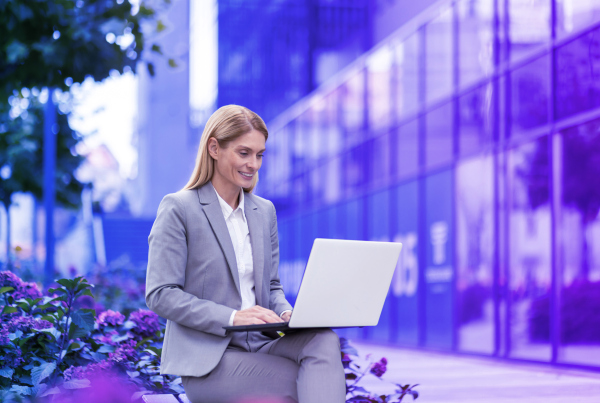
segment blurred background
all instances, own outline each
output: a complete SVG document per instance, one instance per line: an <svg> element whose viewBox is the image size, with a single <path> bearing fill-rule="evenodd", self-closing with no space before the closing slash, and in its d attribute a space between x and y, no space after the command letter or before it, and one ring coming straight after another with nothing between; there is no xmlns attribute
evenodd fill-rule
<svg viewBox="0 0 600 403"><path fill-rule="evenodd" d="M270 134L256 194L274 201L278 214L281 258L280 275L289 299L293 303L313 240L318 237L402 242L404 247L378 327L339 331L351 339L600 370L600 0L294 0L48 1L46 6L24 0L0 5L1 30L0 185L0 258L2 267L41 282L53 276L90 275L106 287L129 287L129 297L142 301L148 236L162 196L182 189L191 174L203 126L215 108L232 103L246 106L265 118ZM34 22L39 28L39 38L30 41Z"/></svg>

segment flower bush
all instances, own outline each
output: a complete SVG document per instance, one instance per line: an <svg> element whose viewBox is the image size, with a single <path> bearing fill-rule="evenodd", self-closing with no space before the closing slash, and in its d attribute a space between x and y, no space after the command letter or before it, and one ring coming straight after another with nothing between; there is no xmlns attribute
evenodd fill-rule
<svg viewBox="0 0 600 403"><path fill-rule="evenodd" d="M122 313L109 310L99 314L97 318L93 309L79 307L78 301L84 297L93 298L92 287L84 277L57 280L57 287L48 290L48 295L43 296L36 284L24 282L10 271L0 272L0 295L2 303L0 314L0 401L37 401L59 395L65 402L80 389L93 386L97 379L113 378L117 382L129 384L137 398L146 393L183 393L180 378L159 374L161 347L164 335L158 316L151 311L140 309L131 312L128 319Z"/></svg>
<svg viewBox="0 0 600 403"><path fill-rule="evenodd" d="M396 387L395 393L388 395L377 395L370 392L360 385L361 380L368 375L372 375L379 379L386 373L388 360L384 357L375 362L371 361L362 367L351 357L358 357L358 353L356 349L351 346L346 339L341 337L340 342L342 358L342 362L345 370L346 384L346 402L367 403L392 403L401 402L405 396L411 396L413 400L418 398L419 394L414 388L419 385L399 384L394 384Z"/></svg>
<svg viewBox="0 0 600 403"><path fill-rule="evenodd" d="M1 271L0 279L0 402L36 402L48 400L61 403L88 402L129 402L139 400L143 394L156 393L175 394L184 393L180 377L159 374L161 349L164 333L162 319L152 312L141 308L131 311L127 316L119 311L107 310L96 315L95 309L83 307L95 304L92 286L85 278L62 279L44 295L35 283L23 281L12 272ZM395 394L376 396L360 386L360 381L367 375L381 379L387 369L387 362L385 358L362 367L352 359L358 355L345 338L341 338L342 360L346 373L348 402L383 403L400 402L407 394L417 399L418 393L409 385L399 385Z"/></svg>

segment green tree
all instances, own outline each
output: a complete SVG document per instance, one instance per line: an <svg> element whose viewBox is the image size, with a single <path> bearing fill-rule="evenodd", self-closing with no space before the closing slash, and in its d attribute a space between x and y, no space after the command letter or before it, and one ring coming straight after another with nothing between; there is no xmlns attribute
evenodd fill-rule
<svg viewBox="0 0 600 403"><path fill-rule="evenodd" d="M12 195L17 192L31 193L37 198L42 197L43 163L42 158L43 136L43 106L40 101L40 89L49 88L67 92L73 83L79 83L89 76L98 81L105 79L113 69L119 72L130 69L135 72L137 65L145 65L153 76L154 70L152 63L143 63L141 56L149 37L164 30L165 26L156 16L171 0L137 0L0 0L0 198L8 214ZM67 114L63 111L57 117L57 155L56 182L57 204L67 207L78 207L82 186L72 174L83 159L75 153L75 145L81 138L68 127ZM155 43L148 48L161 55L161 49ZM10 237L7 238L7 253L10 249ZM172 66L177 64L169 58L168 64ZM10 234L10 221L6 226Z"/></svg>

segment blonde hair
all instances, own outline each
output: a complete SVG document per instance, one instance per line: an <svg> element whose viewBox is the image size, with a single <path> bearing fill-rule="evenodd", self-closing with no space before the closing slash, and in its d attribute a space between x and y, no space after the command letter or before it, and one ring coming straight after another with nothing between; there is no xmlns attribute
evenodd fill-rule
<svg viewBox="0 0 600 403"><path fill-rule="evenodd" d="M203 131L200 142L196 159L194 170L187 184L183 189L193 189L198 188L209 182L212 178L214 173L214 165L215 161L208 151L208 143L209 139L214 137L217 141L220 147L226 148L228 144L241 136L255 130L265 135L265 141L268 137L268 131L264 122L258 115L247 108L237 105L227 105L216 110L208 120ZM258 182L258 171L254 176L253 180L250 186L242 189L247 192L252 192Z"/></svg>

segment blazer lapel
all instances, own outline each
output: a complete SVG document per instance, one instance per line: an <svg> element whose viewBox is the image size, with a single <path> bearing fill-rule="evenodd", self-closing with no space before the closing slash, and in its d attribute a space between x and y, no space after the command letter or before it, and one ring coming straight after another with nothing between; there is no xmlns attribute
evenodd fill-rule
<svg viewBox="0 0 600 403"><path fill-rule="evenodd" d="M228 264L237 289L240 293L240 283L235 254L233 246L225 220L212 183L208 182L207 184L197 189L198 198L203 207L203 211L207 217L224 254Z"/></svg>
<svg viewBox="0 0 600 403"><path fill-rule="evenodd" d="M258 305L264 306L263 295L264 253L263 224L263 219L262 215L258 210L250 195L246 193L244 199L245 209L245 213L248 225L252 250L253 266L255 285L255 293Z"/></svg>

